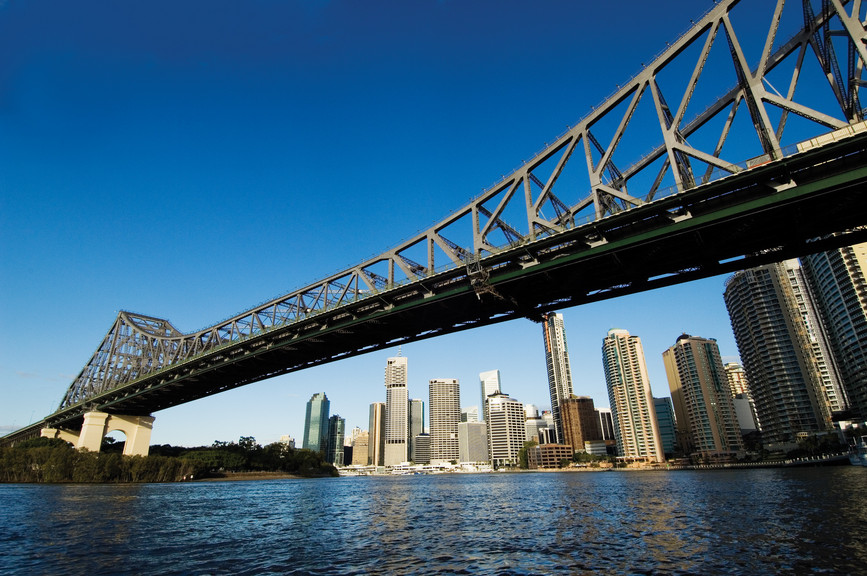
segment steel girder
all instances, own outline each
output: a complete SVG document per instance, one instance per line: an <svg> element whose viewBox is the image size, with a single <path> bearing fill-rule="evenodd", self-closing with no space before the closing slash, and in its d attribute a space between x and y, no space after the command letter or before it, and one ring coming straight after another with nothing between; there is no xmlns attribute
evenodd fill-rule
<svg viewBox="0 0 867 576"><path fill-rule="evenodd" d="M196 333L182 334L166 320L121 311L99 348L65 394L58 412L157 372L189 362L203 355L351 304L357 313L357 303L411 283L424 293L426 280L445 270L463 267L479 294L488 290L486 260L497 254L545 238L553 237L645 204L783 157L792 151L782 146L789 118L793 115L815 124L822 131L835 130L863 119L859 95L867 52L861 0L822 0L818 12L810 0L799 3L804 25L791 39L777 47L776 38L787 3L777 0L758 62L750 65L731 18L734 9L745 10L750 18L759 0L730 0L717 3L697 23L599 106L535 156L460 210L400 245L358 265ZM734 70L734 85L687 121L686 116L701 80L720 71L706 69L710 54L724 52ZM833 109L812 107L794 98L804 64L810 54L819 65L837 104ZM733 128L744 103L754 137L760 144L759 155L747 161L723 155L728 142L745 136ZM637 133L639 146L650 151L629 164L620 162L624 139ZM791 70L785 95L774 89L769 76L789 63ZM608 242L597 227L589 226L583 242L592 246ZM711 127L716 134L704 148L690 139ZM579 173L584 184L583 192L562 178L565 172ZM662 76L679 77L682 90L663 89ZM640 123L635 112L650 109L655 122ZM845 45L846 65L841 68L834 45ZM682 61L687 55L695 58L685 66Z"/></svg>

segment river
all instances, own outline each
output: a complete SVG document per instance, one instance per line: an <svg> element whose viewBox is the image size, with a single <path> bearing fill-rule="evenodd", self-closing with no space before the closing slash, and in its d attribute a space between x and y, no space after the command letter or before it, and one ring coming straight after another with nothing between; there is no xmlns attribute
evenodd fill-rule
<svg viewBox="0 0 867 576"><path fill-rule="evenodd" d="M649 472L463 474L127 485L0 485L0 573L5 575L230 574L731 574L867 574L867 468L837 467L832 468Z"/></svg>

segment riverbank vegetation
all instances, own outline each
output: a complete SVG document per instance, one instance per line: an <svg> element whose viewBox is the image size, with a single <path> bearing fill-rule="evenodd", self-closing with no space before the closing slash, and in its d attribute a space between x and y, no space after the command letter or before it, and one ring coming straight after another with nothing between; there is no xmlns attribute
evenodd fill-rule
<svg viewBox="0 0 867 576"><path fill-rule="evenodd" d="M251 437L241 437L238 443L219 441L208 447L185 448L166 445L152 446L148 456L126 456L121 453L123 444L108 440L100 453L76 449L62 440L43 438L32 439L13 446L0 448L0 482L31 483L62 483L67 482L92 483L165 482L217 478L240 472L278 472L301 477L315 477L338 476L334 466L324 461L321 454L308 450L291 448L279 442L262 447Z"/></svg>

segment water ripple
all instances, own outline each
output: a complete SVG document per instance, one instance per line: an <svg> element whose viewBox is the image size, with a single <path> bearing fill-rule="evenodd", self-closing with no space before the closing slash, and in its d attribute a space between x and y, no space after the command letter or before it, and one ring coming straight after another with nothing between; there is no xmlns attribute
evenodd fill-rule
<svg viewBox="0 0 867 576"><path fill-rule="evenodd" d="M867 504L861 496L867 488L867 473L857 468L579 474L575 473L460 475L144 485L0 485L0 574L110 575L121 574L206 575L310 574L314 575L425 574L441 575L643 574L683 576L705 574L845 574L862 572L867 558Z"/></svg>

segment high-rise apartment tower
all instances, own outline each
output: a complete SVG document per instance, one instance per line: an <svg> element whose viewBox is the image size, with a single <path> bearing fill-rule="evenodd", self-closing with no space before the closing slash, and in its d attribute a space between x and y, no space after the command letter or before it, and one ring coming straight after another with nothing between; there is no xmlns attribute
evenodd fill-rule
<svg viewBox="0 0 867 576"><path fill-rule="evenodd" d="M829 339L834 359L843 383L849 406L855 419L867 420L867 242L832 251L815 254L800 258L802 263Z"/></svg>
<svg viewBox="0 0 867 576"><path fill-rule="evenodd" d="M573 389L566 340L563 315L554 313L544 315L543 330L550 397L554 422L554 428L558 443L565 443L562 415L562 403L571 397Z"/></svg>
<svg viewBox="0 0 867 576"><path fill-rule="evenodd" d="M732 401L731 389L724 369L716 340L682 334L674 345L662 353L676 419L678 440L682 451L685 455L697 454L707 459L718 459L724 457L732 457L744 449L738 423Z"/></svg>
<svg viewBox="0 0 867 576"><path fill-rule="evenodd" d="M663 462L664 458L642 344L639 337L630 335L628 331L619 329L611 329L603 342L603 363L619 457L630 460L642 460L654 462Z"/></svg>
<svg viewBox="0 0 867 576"><path fill-rule="evenodd" d="M785 264L771 264L739 272L727 279L724 297L740 356L749 384L750 394L754 402L764 441L772 443L795 441L798 433L826 430L830 424L830 411L824 399L824 392L813 349L787 271Z"/></svg>

